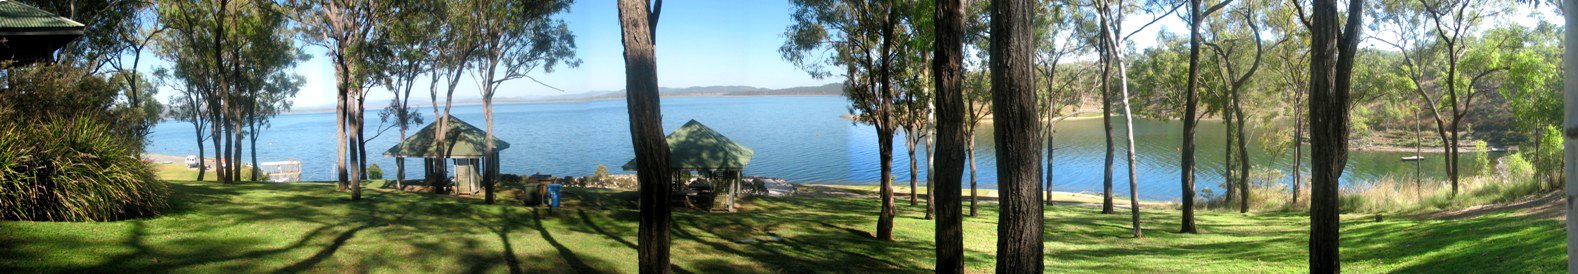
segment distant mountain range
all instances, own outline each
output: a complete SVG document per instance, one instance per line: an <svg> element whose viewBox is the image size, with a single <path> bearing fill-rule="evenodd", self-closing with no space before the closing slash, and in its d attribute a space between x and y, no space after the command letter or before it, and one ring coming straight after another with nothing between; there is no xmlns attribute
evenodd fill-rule
<svg viewBox="0 0 1578 274"><path fill-rule="evenodd" d="M661 97L692 97L715 96L843 96L842 84L833 83L820 86L795 87L780 89L773 89L745 86L709 86L678 88L659 87ZM601 91L549 96L517 97L498 98L499 102L531 102L554 101L584 101L617 99L624 98L626 93L623 89L616 91ZM477 100L458 100L457 103L475 101Z"/></svg>

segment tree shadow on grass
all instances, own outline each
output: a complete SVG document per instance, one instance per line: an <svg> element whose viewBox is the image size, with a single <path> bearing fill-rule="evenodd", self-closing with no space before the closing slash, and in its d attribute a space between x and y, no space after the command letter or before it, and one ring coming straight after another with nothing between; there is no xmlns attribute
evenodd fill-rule
<svg viewBox="0 0 1578 274"><path fill-rule="evenodd" d="M1508 216L1502 214L1461 220L1424 221L1430 225L1422 225L1418 222L1351 222L1345 225L1341 241L1343 260L1351 262L1367 262L1381 264L1403 264L1395 271L1411 273L1453 271L1500 273L1564 272L1565 235L1561 223L1551 220Z"/></svg>

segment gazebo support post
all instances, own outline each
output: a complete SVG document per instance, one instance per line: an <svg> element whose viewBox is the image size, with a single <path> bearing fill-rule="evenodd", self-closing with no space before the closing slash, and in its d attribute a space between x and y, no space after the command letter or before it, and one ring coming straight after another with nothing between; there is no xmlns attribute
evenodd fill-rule
<svg viewBox="0 0 1578 274"><path fill-rule="evenodd" d="M735 175L730 182L731 184L728 201L728 212L732 213L736 211L735 207L736 199L739 187L740 174L739 170L733 173Z"/></svg>

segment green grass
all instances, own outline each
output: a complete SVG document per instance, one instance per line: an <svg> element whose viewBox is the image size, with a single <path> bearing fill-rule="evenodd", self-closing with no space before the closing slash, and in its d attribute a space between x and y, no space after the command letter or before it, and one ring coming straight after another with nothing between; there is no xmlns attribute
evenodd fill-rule
<svg viewBox="0 0 1578 274"><path fill-rule="evenodd" d="M474 200L378 190L366 192L363 201L353 202L331 184L198 183L172 182L171 209L160 217L103 223L0 221L0 268L0 272L302 272L509 272L542 273L593 272L636 273L637 212L632 209L632 193L572 188L566 196L567 207L554 211L507 205L483 205ZM740 214L675 213L672 256L676 273L756 272L929 272L933 264L933 221L922 219L924 207L900 206L894 243L870 239L877 209L876 199L835 197L756 198ZM1101 215L1096 208L1057 205L1048 211L1047 271L1062 273L1121 272L1170 273L1305 272L1307 216L1285 214L1241 214L1209 211L1200 214L1201 235L1177 234L1177 211L1148 209L1143 216L1146 235L1141 239L1128 238L1128 214ZM1561 222L1499 213L1466 220L1390 220L1378 223L1358 215L1345 218L1342 237L1344 270L1355 273L1394 272L1479 272L1502 273L1564 272L1566 256ZM996 205L988 204L978 217L965 218L965 247L969 272L992 272L995 239Z"/></svg>

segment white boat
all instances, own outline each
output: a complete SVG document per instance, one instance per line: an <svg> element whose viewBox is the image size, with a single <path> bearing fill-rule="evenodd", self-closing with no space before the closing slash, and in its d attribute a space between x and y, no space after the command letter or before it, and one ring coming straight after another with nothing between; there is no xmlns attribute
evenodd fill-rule
<svg viewBox="0 0 1578 274"><path fill-rule="evenodd" d="M1419 161L1424 159L1424 157L1423 156L1419 156L1415 155L1417 156L1410 156L1402 157L1401 160L1404 161Z"/></svg>

